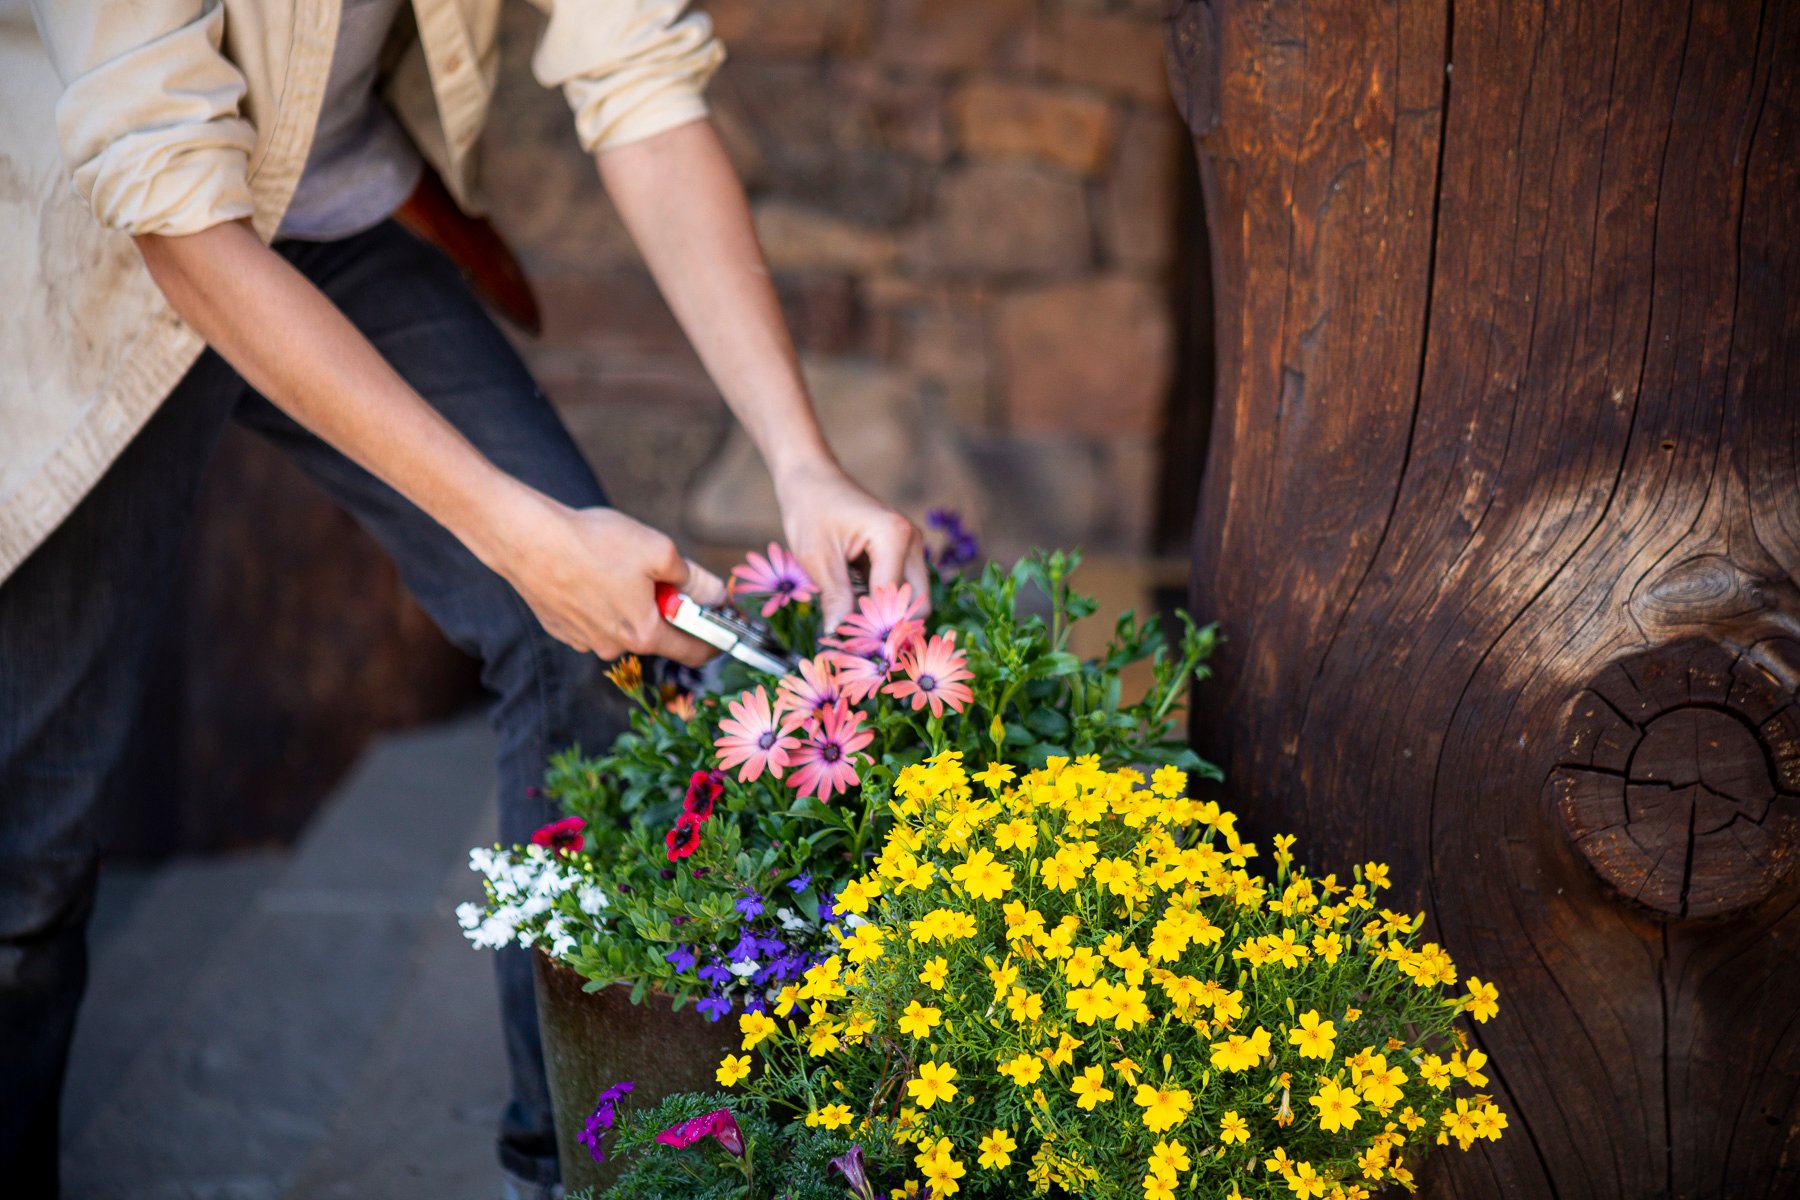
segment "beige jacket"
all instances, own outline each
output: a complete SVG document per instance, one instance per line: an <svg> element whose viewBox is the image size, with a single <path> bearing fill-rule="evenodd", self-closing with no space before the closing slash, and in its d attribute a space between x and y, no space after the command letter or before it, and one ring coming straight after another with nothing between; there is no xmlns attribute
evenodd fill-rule
<svg viewBox="0 0 1800 1200"><path fill-rule="evenodd" d="M68 515L197 358L203 343L170 309L144 269L128 234L190 234L224 221L248 218L266 240L277 229L306 161L335 42L340 0L29 0L0 0L0 581ZM564 90L581 143L590 151L646 137L705 114L702 89L724 56L704 15L684 12L687 0L532 0L550 19L531 63L538 81ZM386 97L423 153L465 208L477 209L477 143L495 87L500 0L411 0L417 29L392 75Z"/></svg>

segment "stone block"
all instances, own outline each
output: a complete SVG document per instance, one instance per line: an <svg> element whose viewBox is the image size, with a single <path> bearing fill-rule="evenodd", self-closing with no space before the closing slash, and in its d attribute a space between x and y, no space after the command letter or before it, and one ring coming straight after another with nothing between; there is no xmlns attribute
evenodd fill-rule
<svg viewBox="0 0 1800 1200"><path fill-rule="evenodd" d="M1052 275L1078 273L1092 263L1092 242L1085 193L1080 183L1064 174L1025 164L976 163L947 175L939 187L938 211L910 249L909 260L915 271L947 277Z"/></svg>
<svg viewBox="0 0 1800 1200"><path fill-rule="evenodd" d="M821 269L868 273L883 270L895 262L900 250L898 239L888 231L863 227L814 208L782 200L768 200L757 205L754 214L758 236L770 265L775 271Z"/></svg>
<svg viewBox="0 0 1800 1200"><path fill-rule="evenodd" d="M882 61L912 69L943 70L987 69L1006 57L1029 32L1035 0L885 0L875 50Z"/></svg>
<svg viewBox="0 0 1800 1200"><path fill-rule="evenodd" d="M1116 265L1160 273L1174 261L1178 240L1181 192L1192 152L1176 117L1159 109L1135 109L1128 115L1121 128L1113 164L1099 200L1099 223L1105 254Z"/></svg>
<svg viewBox="0 0 1800 1200"><path fill-rule="evenodd" d="M731 55L752 56L813 55L828 51L839 54L860 53L867 44L873 17L872 0L705 0L703 7L713 21L715 31Z"/></svg>
<svg viewBox="0 0 1800 1200"><path fill-rule="evenodd" d="M845 148L866 147L896 151L934 163L943 161L953 149L948 127L944 87L937 82L904 75L892 69L867 61L836 61L831 66L827 84L840 102L834 127L836 144Z"/></svg>
<svg viewBox="0 0 1800 1200"><path fill-rule="evenodd" d="M825 433L849 473L877 496L919 520L929 507L953 506L979 520L983 491L945 421L917 380L902 371L866 361L808 358L805 363L806 378ZM689 499L685 529L704 541L753 545L783 536L771 481L749 437L734 425L720 452L701 472Z"/></svg>
<svg viewBox="0 0 1800 1200"><path fill-rule="evenodd" d="M1036 27L1030 59L1037 68L1063 81L1102 88L1144 102L1171 103L1163 46L1163 28L1160 18L1124 12L1098 13L1064 9Z"/></svg>
<svg viewBox="0 0 1800 1200"><path fill-rule="evenodd" d="M990 79L978 79L963 85L952 98L951 109L959 143L965 152L978 156L1027 158L1083 175L1094 175L1107 161L1113 134L1113 114L1107 101L1094 93L1067 87L1049 87Z"/></svg>
<svg viewBox="0 0 1800 1200"><path fill-rule="evenodd" d="M1159 426L1172 375L1172 322L1166 296L1148 281L1128 276L1111 276L1021 291L1000 301L996 328L1006 413L1010 427L1023 432L1051 432L1102 437L1154 433Z"/></svg>
<svg viewBox="0 0 1800 1200"><path fill-rule="evenodd" d="M848 274L804 272L777 275L775 282L778 295L795 344L802 353L838 355L856 352L868 339L869 315L860 295L856 277Z"/></svg>

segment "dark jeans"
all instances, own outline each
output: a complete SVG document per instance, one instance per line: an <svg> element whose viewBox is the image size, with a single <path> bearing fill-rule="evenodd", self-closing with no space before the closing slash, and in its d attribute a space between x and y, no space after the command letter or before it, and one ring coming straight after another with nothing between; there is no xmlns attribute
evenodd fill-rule
<svg viewBox="0 0 1800 1200"><path fill-rule="evenodd" d="M86 977L85 931L104 834L100 802L126 745L183 538L208 461L226 421L234 417L278 445L384 545L410 588L452 641L481 659L499 743L500 839L516 843L557 814L536 791L549 755L573 743L598 751L616 734L621 710L595 656L577 653L547 636L517 594L426 515L252 392L222 359L208 351L67 521L0 588L0 1193L34 1200L56 1194L57 1107L75 1015ZM445 259L391 222L335 243L283 243L278 249L338 306L409 383L501 468L571 506L606 502L593 473L512 349ZM512 1174L539 1184L558 1179L552 1118L539 1045L529 958L515 947L497 957L513 1099L502 1121L499 1157Z"/></svg>

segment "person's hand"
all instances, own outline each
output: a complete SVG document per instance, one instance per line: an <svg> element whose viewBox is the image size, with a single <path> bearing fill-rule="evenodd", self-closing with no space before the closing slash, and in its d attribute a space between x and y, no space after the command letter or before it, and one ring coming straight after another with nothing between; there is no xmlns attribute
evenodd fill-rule
<svg viewBox="0 0 1800 1200"><path fill-rule="evenodd" d="M539 497L533 513L515 524L506 552L494 566L517 589L549 634L574 647L610 659L629 653L662 656L696 667L717 654L717 649L675 628L662 618L653 595L657 581L674 584L701 604L718 604L725 598L725 587L716 576L682 557L671 538L613 509L573 509Z"/></svg>
<svg viewBox="0 0 1800 1200"><path fill-rule="evenodd" d="M915 595L929 603L930 592L922 533L909 519L878 501L850 478L834 462L818 461L788 470L775 478L776 492L789 547L819 588L823 628L832 630L853 611L854 600L847 566L853 559L866 558L870 588L909 582Z"/></svg>

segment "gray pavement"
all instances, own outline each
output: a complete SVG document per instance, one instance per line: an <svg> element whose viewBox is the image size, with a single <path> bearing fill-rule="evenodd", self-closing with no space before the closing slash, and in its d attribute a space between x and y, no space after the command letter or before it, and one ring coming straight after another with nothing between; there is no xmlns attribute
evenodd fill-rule
<svg viewBox="0 0 1800 1200"><path fill-rule="evenodd" d="M152 871L114 871L105 875L95 924L92 982L77 1036L65 1102L64 1193L75 1200L493 1200L501 1190L491 1142L505 1082L491 955L470 949L454 923L454 906L479 895L479 881L465 867L468 846L493 840L492 741L483 724L468 721L383 739L356 768L290 854L170 863Z"/></svg>

